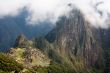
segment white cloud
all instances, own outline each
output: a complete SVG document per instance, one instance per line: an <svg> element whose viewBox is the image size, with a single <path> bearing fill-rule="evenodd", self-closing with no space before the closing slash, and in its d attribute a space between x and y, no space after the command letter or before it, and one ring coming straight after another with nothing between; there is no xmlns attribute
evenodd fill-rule
<svg viewBox="0 0 110 73"><path fill-rule="evenodd" d="M109 25L108 17L108 13L110 13L110 7L109 9L110 5L110 3L109 5L110 1L108 0L71 0L71 3L75 5L76 7L80 9L80 10L83 14L85 18L85 20L92 24L94 26L98 28L99 27L104 28L108 28L110 24ZM100 13L98 12L102 12L102 16Z"/></svg>
<svg viewBox="0 0 110 73"><path fill-rule="evenodd" d="M11 16L16 15L20 12L18 11L25 6L27 2L25 1L27 0L0 0L0 17L2 17L8 15L13 15Z"/></svg>
<svg viewBox="0 0 110 73"><path fill-rule="evenodd" d="M10 15L14 16L18 14L20 9L24 8L22 7L27 7L28 11L30 14L26 19L28 22L33 24L36 23L41 22L46 20L50 20L52 22L56 22L60 16L64 15L68 15L68 12L72 10L71 9L68 5L70 3L74 4L76 7L80 9L80 10L84 15L85 19L93 25L93 26L98 27L107 28L109 26L108 13L110 13L110 0L0 0L0 17L4 17L5 16ZM99 13L100 11L102 14L102 15ZM100 2L99 3L99 4L96 3Z"/></svg>
<svg viewBox="0 0 110 73"><path fill-rule="evenodd" d="M41 21L48 20L48 19L53 22L57 21L58 17L67 13L71 10L70 9L67 4L69 2L66 0L32 0L29 2L29 6L27 7L29 7L29 11L31 15L26 19L29 21L30 21L30 23Z"/></svg>

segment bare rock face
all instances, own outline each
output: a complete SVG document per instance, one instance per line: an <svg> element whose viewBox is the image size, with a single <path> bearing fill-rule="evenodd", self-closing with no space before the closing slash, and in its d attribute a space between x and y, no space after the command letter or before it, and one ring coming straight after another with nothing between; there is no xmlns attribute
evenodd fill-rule
<svg viewBox="0 0 110 73"><path fill-rule="evenodd" d="M87 66L96 66L97 64L97 67L102 67L104 60L103 55L103 51L102 47L100 31L99 29L94 29L96 28L91 27L89 23L85 21L84 17L83 19L83 14L79 13L81 12L77 10L73 10L70 14L69 17L63 17L58 21L56 26L46 37L46 38L49 42L53 44L54 48L57 52L58 53L65 59L66 57L66 60L72 62L74 64L75 59L78 58L82 59Z"/></svg>

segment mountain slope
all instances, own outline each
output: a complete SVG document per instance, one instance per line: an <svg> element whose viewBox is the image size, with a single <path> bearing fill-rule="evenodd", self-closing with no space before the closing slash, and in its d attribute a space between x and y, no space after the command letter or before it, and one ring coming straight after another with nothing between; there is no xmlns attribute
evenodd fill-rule
<svg viewBox="0 0 110 73"><path fill-rule="evenodd" d="M53 45L44 39L43 38L39 39L41 38L38 38L33 41L31 41L27 40L25 36L24 35L20 35L16 40L14 48L10 49L10 52L7 54L11 57L15 59L13 60L17 60L16 61L24 66L23 71L22 69L21 73L26 69L26 71L38 72L39 73L81 73L79 72L86 73L95 73L99 72L96 68L96 70L92 68L87 68L86 64L85 66L83 60L80 60L84 58L79 57L81 58L76 58L75 56L74 63L75 64L70 65L70 63L65 60L63 56L62 58L62 54L60 54L57 52L57 48L56 50ZM40 47L40 50L37 48L34 47ZM66 59L66 54L65 57ZM42 50L41 48L42 46ZM48 58L47 56L48 54ZM68 59L69 61L69 58Z"/></svg>
<svg viewBox="0 0 110 73"><path fill-rule="evenodd" d="M101 39L100 30L98 29L96 29L90 26L90 24L86 21L84 20L83 16L80 11L76 10L73 10L70 14L70 16L68 17L62 17L61 20L57 23L56 28L53 29L46 37L46 38L49 42L53 44L54 48L55 51L64 59L65 59L66 62L69 62L73 64L74 65L76 59L78 58L84 61L84 63L88 66L92 66L96 67L100 69L104 67L104 57Z"/></svg>

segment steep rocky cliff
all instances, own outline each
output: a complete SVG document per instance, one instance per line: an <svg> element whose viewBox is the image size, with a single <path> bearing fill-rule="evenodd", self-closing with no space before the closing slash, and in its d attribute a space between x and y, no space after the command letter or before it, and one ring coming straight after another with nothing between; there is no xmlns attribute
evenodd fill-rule
<svg viewBox="0 0 110 73"><path fill-rule="evenodd" d="M99 33L101 33L100 29L97 29L91 26L90 25L83 17L83 15L80 11L76 10L74 10L70 13L69 17L63 17L58 21L56 26L46 37L46 38L49 42L53 44L54 48L55 51L67 62L71 62L73 65L75 62L75 60L79 59L84 61L84 63L88 66L93 66L99 68L103 68L104 66L104 57L102 45L101 34Z"/></svg>
<svg viewBox="0 0 110 73"><path fill-rule="evenodd" d="M110 73L110 28L106 29L101 29L101 33L102 41L102 46L104 50L104 54L105 62L105 68L104 73Z"/></svg>

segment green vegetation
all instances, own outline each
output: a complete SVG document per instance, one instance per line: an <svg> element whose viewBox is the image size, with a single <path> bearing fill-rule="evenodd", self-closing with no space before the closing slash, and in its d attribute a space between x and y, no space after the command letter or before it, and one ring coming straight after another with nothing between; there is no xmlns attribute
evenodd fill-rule
<svg viewBox="0 0 110 73"><path fill-rule="evenodd" d="M13 58L17 61L20 61L18 62L22 64L24 60L25 54L24 55L25 51L25 48L11 48L10 53L11 53L10 56L11 54Z"/></svg>
<svg viewBox="0 0 110 73"><path fill-rule="evenodd" d="M14 71L17 73L20 72L23 68L23 66L15 61L13 58L9 57L8 56L8 55L1 53L0 54L0 73L6 73Z"/></svg>
<svg viewBox="0 0 110 73"><path fill-rule="evenodd" d="M34 66L32 71L35 72L37 71L39 73L48 73L48 67L35 66Z"/></svg>
<svg viewBox="0 0 110 73"><path fill-rule="evenodd" d="M103 73L101 69L101 71L99 70L95 67L89 67L89 68L85 65L84 60L83 58L79 57L75 57L73 61L72 59L72 62L70 62L68 61L68 57L63 54L63 57L59 55L56 51L54 51L53 45L49 43L49 42L44 39L35 39L34 42L30 41L29 41L22 35L20 35L17 39L14 46L15 48L16 49L11 49L10 53L13 55L10 57L8 55L1 53L0 54L0 73L13 73L11 72L16 73L37 73L35 72L40 73ZM51 60L52 60L50 63L50 60L47 68L47 66L45 67L41 65L41 66L37 65L42 62L41 61L42 60L45 60L43 61L42 61L43 64L47 64L44 61L46 60L44 58L41 54L42 53L36 50L33 50L29 47L35 47L39 48L42 52L46 53ZM31 56L35 58L30 59L34 62L30 62L32 63L32 65L30 64L27 66L28 63L27 62L25 66L25 59L26 58L27 58L26 60L29 61ZM37 57L37 60L35 56L37 55L38 54L41 55ZM25 57L25 55L26 55L29 57ZM23 65L23 66L21 65L22 63ZM76 49L75 51L77 51ZM37 54L35 53L37 52ZM75 54L76 56L76 53ZM14 58L11 58L12 57ZM44 59L41 59L42 58ZM36 65L38 66L35 66ZM29 66L31 67L28 67ZM32 67L33 66L35 67Z"/></svg>
<svg viewBox="0 0 110 73"><path fill-rule="evenodd" d="M50 66L48 68L48 73L75 73L75 71L71 66L64 64L60 64L53 62L51 62Z"/></svg>
<svg viewBox="0 0 110 73"><path fill-rule="evenodd" d="M35 71L36 72L37 71L38 73L99 73L98 71L96 71L95 69L87 69L86 67L85 69L82 70L78 70L78 69L76 70L75 68L67 64L59 64L55 62L51 62L50 66L49 67L42 67L40 66L38 67L38 66L33 67L33 71ZM102 73L100 72L100 73Z"/></svg>
<svg viewBox="0 0 110 73"><path fill-rule="evenodd" d="M87 67L83 67L83 65L81 65L81 63L80 63L76 62L78 63L73 65L75 66L71 66L67 64L61 64L51 61L50 65L47 67L35 66L30 69L27 69L20 64L16 62L13 58L8 57L6 54L0 53L0 73L12 73L10 72L19 73L36 73L34 72L43 73L101 73L103 72L99 72L95 69L88 69ZM80 67L79 66L78 64L80 64Z"/></svg>

